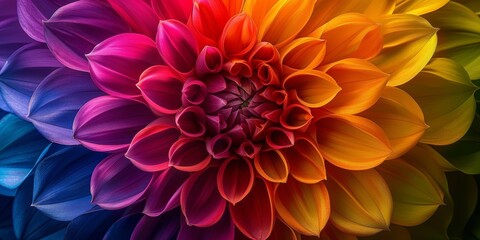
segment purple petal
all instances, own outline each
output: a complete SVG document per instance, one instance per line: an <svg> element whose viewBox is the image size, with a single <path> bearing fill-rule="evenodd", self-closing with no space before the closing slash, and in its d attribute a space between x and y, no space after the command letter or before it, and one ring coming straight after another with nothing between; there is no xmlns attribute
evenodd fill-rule
<svg viewBox="0 0 480 240"><path fill-rule="evenodd" d="M186 171L191 172L199 171L207 167L211 159L211 155L207 152L205 143L203 139L185 138L181 138L172 145L169 152L170 165L182 171Z"/></svg>
<svg viewBox="0 0 480 240"><path fill-rule="evenodd" d="M208 74L217 73L222 69L223 64L223 60L222 55L219 49L215 47L205 46L198 56L196 63L196 73L200 75L204 75Z"/></svg>
<svg viewBox="0 0 480 240"><path fill-rule="evenodd" d="M155 239L156 240L168 240L177 239L178 232L180 228L181 212L177 210L173 210L163 214L158 217L154 217L144 216L139 222L135 228L133 233L130 239L135 240Z"/></svg>
<svg viewBox="0 0 480 240"><path fill-rule="evenodd" d="M156 118L147 107L141 103L135 101L108 96L103 96L94 99L86 103L79 111L74 121L73 125L74 137L90 150L106 152L123 151L127 149L135 134L146 126Z"/></svg>
<svg viewBox="0 0 480 240"><path fill-rule="evenodd" d="M206 118L205 113L202 108L195 106L189 106L176 115L175 122L177 126L183 135L190 137L199 137L204 135L206 130L205 126Z"/></svg>
<svg viewBox="0 0 480 240"><path fill-rule="evenodd" d="M92 202L106 209L110 210L123 208L134 204L143 196L149 185L152 179L152 174L139 170L127 159L126 159L122 153L113 154L101 161L94 169L91 180L91 191L93 198Z"/></svg>
<svg viewBox="0 0 480 240"><path fill-rule="evenodd" d="M218 159L226 158L230 156L230 149L232 145L232 140L228 135L224 134L221 134L216 136L211 139L207 140L207 151L211 154L213 158Z"/></svg>
<svg viewBox="0 0 480 240"><path fill-rule="evenodd" d="M188 225L200 227L208 227L218 222L224 213L226 205L226 201L223 199L218 191L217 184L217 175L218 169L214 168L209 168L207 170L193 174L185 183L182 189L180 199L180 205Z"/></svg>
<svg viewBox="0 0 480 240"><path fill-rule="evenodd" d="M207 240L216 239L229 240L233 240L235 236L235 228L231 218L226 210L225 213L221 219L215 224L209 227L201 227L189 226L186 221L182 221L181 227L179 232L178 239L187 240Z"/></svg>
<svg viewBox="0 0 480 240"><path fill-rule="evenodd" d="M145 35L153 39L155 38L158 23L159 19L151 7L144 1L118 0L108 0L108 2L112 7L130 26L134 32L140 33Z"/></svg>
<svg viewBox="0 0 480 240"><path fill-rule="evenodd" d="M100 1L88 0L81 0L64 6L57 10L49 20L44 22L46 42L51 50L58 60L68 67L80 71L89 71L87 60L85 54L91 52L95 45L112 36L122 33L130 31L128 25L107 5Z"/></svg>
<svg viewBox="0 0 480 240"><path fill-rule="evenodd" d="M161 64L162 62L154 41L144 35L132 33L124 33L109 38L97 45L87 57L90 68L90 72L97 86L103 91L110 95L125 98L130 98L142 95L136 86L143 71L153 65Z"/></svg>
<svg viewBox="0 0 480 240"><path fill-rule="evenodd" d="M45 44L32 43L22 47L13 53L7 60L7 62L0 71L0 87L3 98L10 109L17 115L23 118L25 118L28 112L28 104L33 93L42 80L53 71L62 66L53 56Z"/></svg>
<svg viewBox="0 0 480 240"><path fill-rule="evenodd" d="M80 108L88 101L103 94L102 92L97 89L90 78L89 74L65 68L61 68L53 72L42 81L33 93L29 106L28 118L46 138L53 142L65 145L74 145L80 143L73 138L73 134L72 127L75 116Z"/></svg>
<svg viewBox="0 0 480 240"><path fill-rule="evenodd" d="M168 168L157 178L154 181L150 187L149 193L146 199L144 213L149 216L156 217L170 210L179 206L180 202L180 193L185 181L191 175L185 172L179 171L173 168Z"/></svg>
<svg viewBox="0 0 480 240"><path fill-rule="evenodd" d="M57 9L67 4L76 1L74 0L18 0L17 3L18 15L19 15L18 19L21 26L25 32L29 36L35 40L41 42L45 42L44 32L43 25L43 21L48 20Z"/></svg>

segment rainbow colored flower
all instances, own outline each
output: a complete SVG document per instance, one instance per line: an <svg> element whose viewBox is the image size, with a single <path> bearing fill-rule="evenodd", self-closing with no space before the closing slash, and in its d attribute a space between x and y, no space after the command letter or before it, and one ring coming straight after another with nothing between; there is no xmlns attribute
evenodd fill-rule
<svg viewBox="0 0 480 240"><path fill-rule="evenodd" d="M479 77L480 18L471 11L478 5L464 6L465 1L431 0L375 0L371 1L295 0L108 0L104 1L0 0L6 7L0 15L0 30L14 32L0 42L0 91L0 108L32 123L45 138L60 145L45 149L38 159L38 168L33 160L25 169L36 169L33 181L29 172L23 172L7 192L12 196L20 184L22 200L33 189L34 207L58 221L72 221L66 231L67 238L74 238L75 233L98 215L114 223L105 236L114 240L123 231L133 239L354 239L380 233L379 238L398 235L422 239L428 231L417 231L443 211L438 209L453 202L445 172L459 170L469 173L480 173L477 169L443 158L456 151L440 147L463 141L476 115L475 91L479 88L471 82ZM79 182L91 177L89 194L62 199L45 193L72 192L64 178L57 188L37 187L57 180L49 175L68 167L53 161L64 152L67 157L81 154ZM103 159L79 146L61 148L61 145L81 145L93 151L109 154ZM96 213L93 204L111 212ZM67 208L82 203L76 212Z"/></svg>

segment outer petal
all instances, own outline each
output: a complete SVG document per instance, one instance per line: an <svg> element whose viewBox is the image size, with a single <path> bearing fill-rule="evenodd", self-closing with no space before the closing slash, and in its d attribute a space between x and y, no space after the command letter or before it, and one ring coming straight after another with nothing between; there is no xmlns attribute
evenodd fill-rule
<svg viewBox="0 0 480 240"><path fill-rule="evenodd" d="M275 195L275 206L278 214L285 223L296 231L302 234L312 236L319 236L321 231L325 226L330 216L330 200L328 191L324 184L320 182L313 184L307 184L299 182L291 178L284 184L280 184L277 189Z"/></svg>
<svg viewBox="0 0 480 240"><path fill-rule="evenodd" d="M155 38L157 25L159 20L151 6L144 1L113 0L107 0L114 10L129 24L133 31L143 34L153 39Z"/></svg>
<svg viewBox="0 0 480 240"><path fill-rule="evenodd" d="M432 177L428 175L401 159L388 161L377 168L378 172L382 175L387 183L392 194L393 202L393 208L392 223L398 224L404 226L415 226L424 222L432 216L440 205L443 204L443 198L444 194L442 190Z"/></svg>
<svg viewBox="0 0 480 240"><path fill-rule="evenodd" d="M108 230L111 225L121 218L123 211L114 211L98 210L100 211L95 211L84 214L76 218L68 224L68 226L64 236L65 239L91 239L99 236L103 236Z"/></svg>
<svg viewBox="0 0 480 240"><path fill-rule="evenodd" d="M286 159L289 163L290 169L290 174L298 181L304 183L311 184L319 182L326 179L327 177L324 160L317 145L315 141L304 137L301 137L296 139L295 145L283 151Z"/></svg>
<svg viewBox="0 0 480 240"><path fill-rule="evenodd" d="M91 201L105 209L120 209L135 204L145 193L152 179L152 174L140 170L133 166L129 160L124 157L122 153L110 155L97 165L92 175L90 190L93 197Z"/></svg>
<svg viewBox="0 0 480 240"><path fill-rule="evenodd" d="M214 239L231 240L235 239L235 227L229 214L226 211L222 218L215 224L211 226L207 227L200 227L190 226L183 220L177 239L188 240L209 240Z"/></svg>
<svg viewBox="0 0 480 240"><path fill-rule="evenodd" d="M346 59L333 63L323 67L327 74L333 77L342 90L338 93L334 99L324 107L329 110L336 113L351 114L355 114L363 111L371 107L379 98L388 80L388 74L384 73L374 65L365 60L359 59Z"/></svg>
<svg viewBox="0 0 480 240"><path fill-rule="evenodd" d="M254 173L252 165L249 161L242 158L234 158L223 162L219 170L217 177L217 184L220 195L226 200L235 205L248 195L251 190L253 186L254 180Z"/></svg>
<svg viewBox="0 0 480 240"><path fill-rule="evenodd" d="M76 117L73 124L74 137L78 140L85 146L95 151L99 151L108 152L126 150L135 134L156 118L154 116L147 107L142 104L135 101L106 96L102 96L94 99L88 102L81 108Z"/></svg>
<svg viewBox="0 0 480 240"><path fill-rule="evenodd" d="M415 98L425 114L425 121L430 127L426 131L424 136L421 141L426 143L438 145L446 145L454 142L461 138L467 131L473 120L475 113L475 100L473 94L478 88L472 84L466 71L460 65L453 61L448 59L434 59L420 74L402 88Z"/></svg>
<svg viewBox="0 0 480 240"><path fill-rule="evenodd" d="M330 194L332 207L331 220L334 226L344 232L362 236L367 235L372 235L388 228L392 212L392 198L388 186L380 174L373 169L361 171L349 171L338 169L332 167L329 171L329 179L326 183Z"/></svg>
<svg viewBox="0 0 480 240"><path fill-rule="evenodd" d="M267 239L272 231L275 218L271 193L262 179L256 179L250 194L249 194L240 202L235 205L229 205L230 212L235 225L243 234L252 239Z"/></svg>
<svg viewBox="0 0 480 240"><path fill-rule="evenodd" d="M389 140L392 147L392 154L388 157L391 159L399 157L416 145L428 127L425 123L422 110L411 96L405 92L397 88L391 87L387 87L384 91L381 97L374 106L362 113L361 115L373 121L377 124L384 130L386 135Z"/></svg>
<svg viewBox="0 0 480 240"><path fill-rule="evenodd" d="M333 116L321 119L317 123L317 140L323 156L331 163L342 168L352 170L360 170L372 168L382 163L392 152L389 142L382 129L377 125L371 121L362 117L346 115L333 115Z"/></svg>
<svg viewBox="0 0 480 240"><path fill-rule="evenodd" d="M449 2L448 0L395 0L396 4L395 9L395 13L405 13L418 15L422 15L428 13L433 12L439 9Z"/></svg>
<svg viewBox="0 0 480 240"><path fill-rule="evenodd" d="M403 84L409 81L421 71L430 60L435 50L437 43L437 38L436 33L438 29L433 28L428 21L420 17L406 14L396 14L385 16L378 20L382 27L382 31L384 35L384 48L380 54L372 60L375 65L385 72L391 74L388 85L395 86ZM416 29L414 32L409 29Z"/></svg>
<svg viewBox="0 0 480 240"><path fill-rule="evenodd" d="M86 55L90 69L90 73L95 83L100 89L108 94L124 98L140 97L140 93L135 85L139 80L141 73L150 66L163 63L153 40L143 35L131 33L126 33L113 36L95 46L92 52Z"/></svg>
<svg viewBox="0 0 480 240"><path fill-rule="evenodd" d="M42 81L35 90L30 100L27 117L46 138L53 142L66 145L73 145L80 144L73 137L72 127L75 116L80 108L88 101L103 94L93 83L88 74L66 68L62 68L53 72Z"/></svg>
<svg viewBox="0 0 480 240"><path fill-rule="evenodd" d="M151 0L151 5L153 9L160 19L175 19L180 21L186 24L190 18L192 11L194 1L190 0L186 1L168 0L164 0L160 1L156 0Z"/></svg>
<svg viewBox="0 0 480 240"><path fill-rule="evenodd" d="M218 170L214 168L210 168L204 171L194 174L186 181L181 191L180 200L180 205L188 226L207 227L211 226L219 221L224 213L226 205L226 201L221 197L216 187L217 175Z"/></svg>
<svg viewBox="0 0 480 240"><path fill-rule="evenodd" d="M129 32L129 27L109 6L101 2L90 0L83 0L71 3L60 8L48 21L44 22L45 30L45 38L48 45L54 55L61 63L70 68L81 71L89 71L85 54L90 53L94 46L111 36L125 32Z"/></svg>
<svg viewBox="0 0 480 240"><path fill-rule="evenodd" d="M133 232L131 238L132 240L153 239L159 239L164 240L176 239L180 228L181 217L181 212L177 209L172 210L163 214L158 217L153 218L148 216L144 216L138 223Z"/></svg>
<svg viewBox="0 0 480 240"><path fill-rule="evenodd" d="M141 213L138 213L134 214L130 214L126 216L123 217L111 225L108 230L103 237L104 240L129 240L133 232L136 225L141 219L143 215Z"/></svg>
<svg viewBox="0 0 480 240"><path fill-rule="evenodd" d="M51 145L42 156L35 170L33 196L33 201L32 205L49 217L56 220L63 221L70 221L80 215L92 209L95 205L91 203L90 185L89 182L92 172L95 167L105 155L92 152L80 146L70 147L66 147L59 145Z"/></svg>
<svg viewBox="0 0 480 240"><path fill-rule="evenodd" d="M322 39L309 37L302 38L296 39L286 46L280 50L281 57L280 61L283 67L283 71L290 70L291 71L307 69L313 69L320 65L324 58L326 51L326 41Z"/></svg>

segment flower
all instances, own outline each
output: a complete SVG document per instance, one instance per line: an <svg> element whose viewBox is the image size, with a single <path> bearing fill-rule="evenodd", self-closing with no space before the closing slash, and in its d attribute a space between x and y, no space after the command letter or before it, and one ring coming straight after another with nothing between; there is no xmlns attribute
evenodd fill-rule
<svg viewBox="0 0 480 240"><path fill-rule="evenodd" d="M453 167L428 145L449 145L463 137L472 123L475 113L474 61L463 61L462 52L449 59L451 49L437 40L437 31L450 28L430 24L441 22L434 12L455 7L447 1L350 1L340 6L333 0L278 1L230 0L159 1L93 0L67 1L61 4L54 1L19 0L17 4L19 24L30 39L15 34L16 49L7 57L0 73L3 101L0 107L32 122L45 137L54 142L67 145L81 144L91 150L111 154L97 164L91 175L90 189L93 203L107 210L140 209L145 214L122 218L113 230L131 220L136 227L130 227L132 238L152 238L156 235L176 236L180 239L207 238L232 239L237 236L258 239L309 236L332 239L374 235L392 226L396 229L421 224L429 219L445 201L450 201L444 171ZM82 211L54 217L71 220L91 207L88 203ZM30 60L42 55L40 63ZM40 205L38 210L50 212Z"/></svg>

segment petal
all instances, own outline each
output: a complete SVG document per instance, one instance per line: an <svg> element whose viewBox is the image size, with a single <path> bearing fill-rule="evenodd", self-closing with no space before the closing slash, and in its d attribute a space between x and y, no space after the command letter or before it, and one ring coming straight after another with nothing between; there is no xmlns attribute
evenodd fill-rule
<svg viewBox="0 0 480 240"><path fill-rule="evenodd" d="M185 172L179 171L174 168L169 168L164 171L155 179L149 188L150 189L146 199L145 207L143 212L147 215L153 217L157 217L174 208L178 207L180 204L180 194L185 182L191 174Z"/></svg>
<svg viewBox="0 0 480 240"><path fill-rule="evenodd" d="M103 239L108 240L129 240L133 232L136 225L141 219L143 215L140 213L136 213L138 214L131 214L123 217L118 220L110 226L108 230L103 237Z"/></svg>
<svg viewBox="0 0 480 240"><path fill-rule="evenodd" d="M272 231L275 218L271 194L266 185L263 181L257 178L250 193L241 201L235 205L229 205L229 208L233 222L237 228L239 230L248 237L252 239L267 239Z"/></svg>
<svg viewBox="0 0 480 240"><path fill-rule="evenodd" d="M325 24L325 28L321 38L326 40L326 53L324 61L327 63L337 61L346 58L355 58L370 59L378 54L382 49L383 40L380 26L369 18L364 15L355 13L349 13L338 16Z"/></svg>
<svg viewBox="0 0 480 240"><path fill-rule="evenodd" d="M60 8L49 20L44 22L45 32L45 39L50 49L57 59L63 64L68 67L76 70L88 72L88 64L85 55L93 49L95 45L112 36L120 33L129 32L129 28L117 14L108 5L92 0L85 0L71 3Z"/></svg>
<svg viewBox="0 0 480 240"><path fill-rule="evenodd" d="M49 19L57 9L61 7L75 1L73 0L65 0L61 1L51 0L19 0L17 2L18 20L24 32L30 37L37 41L41 42L45 42L44 29L43 21L45 21Z"/></svg>
<svg viewBox="0 0 480 240"><path fill-rule="evenodd" d="M260 26L262 23L264 18L268 12L278 1L279 0L245 0L245 2L242 11L244 12L253 19L256 25L256 26Z"/></svg>
<svg viewBox="0 0 480 240"><path fill-rule="evenodd" d="M97 237L102 236L106 233L111 225L121 218L123 211L114 211L98 210L100 211L95 211L84 214L76 218L69 223L66 231L64 235L65 239L93 239Z"/></svg>
<svg viewBox="0 0 480 240"><path fill-rule="evenodd" d="M191 14L192 24L196 31L202 36L209 40L216 44L218 40L221 35L225 25L229 19L230 15L229 11L222 0L194 0L194 5L193 10Z"/></svg>
<svg viewBox="0 0 480 240"><path fill-rule="evenodd" d="M299 38L294 40L286 46L281 49L280 52L281 57L280 60L283 66L283 71L288 70L292 71L297 70L309 69L313 69L320 65L324 58L326 51L326 40L310 37L305 37L303 38Z"/></svg>
<svg viewBox="0 0 480 240"><path fill-rule="evenodd" d="M207 86L206 85L203 81L194 79L188 79L183 86L182 91L182 102L184 106L193 105L198 105L202 104L205 100L208 94Z"/></svg>
<svg viewBox="0 0 480 240"><path fill-rule="evenodd" d="M320 151L325 158L331 163L342 168L352 170L360 170L372 168L382 163L392 152L389 142L382 129L372 121L358 116L342 115L332 115L331 117L320 119L317 123L317 139Z"/></svg>
<svg viewBox="0 0 480 240"><path fill-rule="evenodd" d="M164 20L159 22L156 38L157 46L161 55L167 64L180 73L187 74L193 70L198 53L198 47L194 36L187 26L176 20Z"/></svg>
<svg viewBox="0 0 480 240"><path fill-rule="evenodd" d="M16 50L25 44L26 44L34 41L23 31L19 22L19 19L17 11L17 1L12 1L4 0L1 2L2 8L0 14L0 34L2 37L0 40L0 70L5 63L6 59ZM20 17L26 16L23 13Z"/></svg>
<svg viewBox="0 0 480 240"><path fill-rule="evenodd" d="M226 200L235 205L247 196L252 188L254 181L254 173L253 168L250 161L246 160L242 158L232 158L222 163L217 176L217 182L218 190L221 196Z"/></svg>
<svg viewBox="0 0 480 240"><path fill-rule="evenodd" d="M277 127L272 127L267 129L266 138L265 140L268 146L276 150L290 147L294 145L294 139L295 141L294 133L290 131Z"/></svg>
<svg viewBox="0 0 480 240"><path fill-rule="evenodd" d="M144 70L153 65L162 63L162 61L155 44L153 40L143 35L132 33L124 33L109 38L95 46L91 53L87 54L87 57L91 75L97 86L103 91L110 95L125 98L130 98L139 96L140 92L135 86L139 80L140 75Z"/></svg>
<svg viewBox="0 0 480 240"><path fill-rule="evenodd" d="M257 41L256 35L257 31L255 24L249 16L244 13L233 16L228 22L227 22L220 37L219 45L219 49L229 58L237 57L241 57L249 52L253 48Z"/></svg>
<svg viewBox="0 0 480 240"><path fill-rule="evenodd" d="M213 73L217 73L221 71L223 64L223 58L221 53L219 49L215 47L207 46L206 45L200 53L196 61L196 73L199 75L205 75Z"/></svg>
<svg viewBox="0 0 480 240"><path fill-rule="evenodd" d="M438 59L433 59L418 76L401 88L410 94L418 103L422 109L425 115L425 122L430 126L425 132L425 134L421 141L426 143L438 145L445 145L450 144L458 140L466 133L472 122L475 114L475 104L474 93L478 88L472 84L466 71L457 63L451 60L442 58Z"/></svg>
<svg viewBox="0 0 480 240"><path fill-rule="evenodd" d="M186 219L186 223L190 226L204 227L208 227L218 222L224 213L226 205L226 201L220 195L216 187L217 175L218 170L214 168L210 168L202 172L196 173L189 177L181 191L180 200L180 205L183 213Z"/></svg>
<svg viewBox="0 0 480 240"><path fill-rule="evenodd" d="M269 42L278 47L283 45L294 39L303 27L308 21L312 13L315 1L309 0L299 2L284 0L280 0L275 3L265 15L258 28L258 36L262 41Z"/></svg>
<svg viewBox="0 0 480 240"><path fill-rule="evenodd" d="M152 180L152 174L137 169L121 152L117 154L112 154L100 162L95 168L92 175L90 190L93 197L92 202L103 208L111 210L124 208L134 204L140 200L140 199L145 193Z"/></svg>
<svg viewBox="0 0 480 240"><path fill-rule="evenodd" d="M168 153L172 145L177 141L180 136L179 132L173 125L173 124L161 118L155 121L154 121L136 134L131 143L125 155L135 166L144 171L151 172L161 171L168 168L169 160Z"/></svg>
<svg viewBox="0 0 480 240"><path fill-rule="evenodd" d="M185 108L175 116L175 121L176 125L180 131L184 136L191 137L200 137L204 135L206 131L205 122L206 124L206 115L203 109L199 107L195 106L189 106Z"/></svg>
<svg viewBox="0 0 480 240"><path fill-rule="evenodd" d="M264 151L257 154L254 158L254 165L257 172L260 176L267 180L271 182L286 182L289 174L289 169L290 167L283 153L278 150L270 150L268 151Z"/></svg>
<svg viewBox="0 0 480 240"><path fill-rule="evenodd" d="M432 216L440 205L443 204L443 191L433 178L401 159L397 159L386 162L376 169L382 175L389 187L392 194L393 202L393 208L392 223L398 224L404 226L415 226L424 222Z"/></svg>
<svg viewBox="0 0 480 240"><path fill-rule="evenodd" d="M206 149L206 145L204 139L186 138L179 138L171 147L169 151L169 158L170 160L169 165L174 167L177 169L182 171L193 172L199 171L203 169L208 166L212 157L211 156Z"/></svg>
<svg viewBox="0 0 480 240"><path fill-rule="evenodd" d="M310 184L316 183L326 179L327 178L324 160L316 143L310 139L303 137L301 137L296 139L295 145L283 151L286 159L289 163L291 176L295 178L299 182Z"/></svg>
<svg viewBox="0 0 480 240"><path fill-rule="evenodd" d="M323 72L315 70L301 70L303 71L298 71L290 75L284 79L283 86L288 90L295 90L299 102L308 107L313 108L317 108L322 106L326 104L332 100L341 89L336 83L334 79L330 76Z"/></svg>
<svg viewBox="0 0 480 240"><path fill-rule="evenodd" d="M183 220L177 239L188 240L205 240L216 239L229 240L233 240L235 236L235 227L229 214L226 212L220 220L215 224L211 226L207 227L200 227L190 226Z"/></svg>
<svg viewBox="0 0 480 240"><path fill-rule="evenodd" d="M330 214L330 201L328 191L324 184L320 182L313 184L306 184L299 182L291 178L284 184L280 184L277 189L275 195L275 206L278 214L285 223L296 231L302 234L312 236L319 236L321 231L328 221Z"/></svg>
<svg viewBox="0 0 480 240"><path fill-rule="evenodd" d="M405 14L396 14L385 16L378 20L381 25L384 41L384 48L380 54L371 61L383 71L390 74L388 85L397 86L408 82L424 68L431 58L435 50L437 43L437 37L436 35L437 29L432 27L429 22L422 18L417 16ZM417 29L412 32L411 29Z"/></svg>
<svg viewBox="0 0 480 240"><path fill-rule="evenodd" d="M449 2L448 0L395 0L396 4L395 9L395 13L405 13L417 15L422 15L428 13L433 12L439 9Z"/></svg>
<svg viewBox="0 0 480 240"><path fill-rule="evenodd" d="M15 191L25 179L29 176L39 157L46 147L48 146L49 142L36 132L35 128L29 123L20 119L12 114L9 114L0 119L0 142L0 186L9 190L13 190L11 195L15 195Z"/></svg>
<svg viewBox="0 0 480 240"><path fill-rule="evenodd" d="M139 221L132 234L130 239L134 240L149 239L159 239L163 240L172 239L176 239L177 236L180 229L180 224L181 220L180 218L181 212L176 209L175 210L167 212L163 214L158 217L153 218L148 216L143 216L141 220Z"/></svg>
<svg viewBox="0 0 480 240"><path fill-rule="evenodd" d="M292 104L285 108L280 118L280 123L285 129L292 130L304 131L307 129L313 118L310 108L304 106L300 104Z"/></svg>
<svg viewBox="0 0 480 240"><path fill-rule="evenodd" d="M354 114L359 113L371 107L379 98L387 82L389 75L383 72L374 65L365 60L359 59L344 59L323 67L327 74L333 77L341 89L333 100L326 105L325 108L335 113L348 114Z"/></svg>
<svg viewBox="0 0 480 240"><path fill-rule="evenodd" d="M74 137L78 140L85 146L90 149L96 151L108 152L126 150L135 134L156 118L147 107L142 104L132 100L123 99L107 96L102 96L94 99L86 103L79 111L74 121L73 125Z"/></svg>
<svg viewBox="0 0 480 240"><path fill-rule="evenodd" d="M87 73L76 71L66 68L61 68L53 72L42 81L34 91L30 100L27 118L33 123L43 136L53 142L65 145L75 145L80 144L73 137L73 132L72 127L75 116L80 108L87 102L93 98L101 96L102 92L95 86Z"/></svg>
<svg viewBox="0 0 480 240"><path fill-rule="evenodd" d="M405 92L397 88L391 87L387 87L384 91L381 97L374 106L360 115L373 121L383 129L392 147L392 153L388 159L396 158L402 155L415 146L423 135L428 126L425 124L422 110L411 96Z"/></svg>
<svg viewBox="0 0 480 240"><path fill-rule="evenodd" d="M55 58L45 44L32 43L24 46L15 51L7 60L6 63L0 71L0 89L4 100L9 109L18 116L25 118L28 112L28 104L34 91L40 83L48 75L53 71L62 66Z"/></svg>
<svg viewBox="0 0 480 240"><path fill-rule="evenodd" d="M392 212L392 198L388 186L385 181L379 173L372 169L360 171L351 171L343 170L332 167L329 170L329 178L326 183L329 191L332 207L331 217L330 219L334 226L344 232L361 236L372 235L388 228Z"/></svg>
<svg viewBox="0 0 480 240"><path fill-rule="evenodd" d="M153 9L160 19L166 20L167 19L175 19L180 21L186 24L190 18L192 11L193 5L193 1L189 0L187 1L165 0L160 1L156 0L151 0L151 5Z"/></svg>
<svg viewBox="0 0 480 240"><path fill-rule="evenodd" d="M273 239L292 240L300 240L300 237L298 233L294 231L294 230L278 219L276 221L269 239Z"/></svg>
<svg viewBox="0 0 480 240"><path fill-rule="evenodd" d="M133 31L143 34L153 39L155 38L157 25L159 20L157 16L149 4L144 1L113 0L107 0L110 5L123 20L131 27Z"/></svg>

